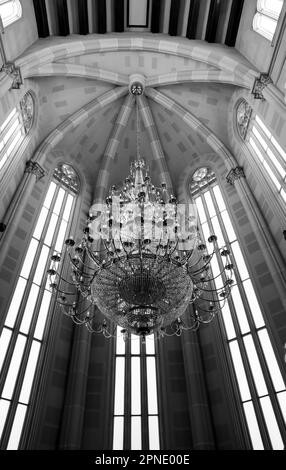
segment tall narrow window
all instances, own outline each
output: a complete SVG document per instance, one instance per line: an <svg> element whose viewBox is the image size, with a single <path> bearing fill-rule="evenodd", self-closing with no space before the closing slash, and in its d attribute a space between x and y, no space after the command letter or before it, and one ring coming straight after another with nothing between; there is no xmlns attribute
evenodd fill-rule
<svg viewBox="0 0 286 470"><path fill-rule="evenodd" d="M46 272L50 262L50 254L61 252L74 207L76 196L74 187L78 187L78 179L73 169L68 165L62 165L55 171L54 178L50 184L27 250L9 307L0 338L0 440L2 449L17 449L19 446L27 412L32 403L32 392L34 380L39 370L42 349L46 339L45 337L52 295L49 289L49 283ZM73 179L70 175L71 184L67 186L67 170L75 175ZM59 178L59 168L66 176L63 181Z"/></svg>
<svg viewBox="0 0 286 470"><path fill-rule="evenodd" d="M199 175L205 175L200 169L194 174L191 186L191 191L196 203L203 235L205 240L214 232L218 237L218 242L221 247L226 245L230 252L235 270L235 283L232 289L232 293L222 310L222 322L230 358L230 364L233 369L237 388L239 392L241 404L253 449L284 449L283 436L285 436L286 400L285 378L282 374L282 370L276 357L253 284L241 249L221 192L213 173L209 172L200 179ZM214 258L211 263L213 273L218 276L215 282L219 285L222 281L219 275L222 267L219 258Z"/></svg>
<svg viewBox="0 0 286 470"><path fill-rule="evenodd" d="M249 142L249 147L254 157L258 164L260 169L262 169L274 192L278 193L285 204L286 202L286 152L280 145L258 115L255 115L249 127L247 138Z"/></svg>
<svg viewBox="0 0 286 470"><path fill-rule="evenodd" d="M125 342L118 326L117 331L116 346L115 375L114 415L113 424L113 450L160 450L157 389L156 358L154 335L147 336L145 342L138 336L133 335Z"/></svg>
<svg viewBox="0 0 286 470"><path fill-rule="evenodd" d="M28 91L18 105L20 106L13 109L0 127L0 173L6 163L13 159L25 137L29 132L33 124L34 114L34 101L32 96Z"/></svg>
<svg viewBox="0 0 286 470"><path fill-rule="evenodd" d="M263 36L267 39L271 41L272 40L277 26L277 22L283 5L283 0L257 0L257 10L254 16L253 21L253 29L258 33Z"/></svg>

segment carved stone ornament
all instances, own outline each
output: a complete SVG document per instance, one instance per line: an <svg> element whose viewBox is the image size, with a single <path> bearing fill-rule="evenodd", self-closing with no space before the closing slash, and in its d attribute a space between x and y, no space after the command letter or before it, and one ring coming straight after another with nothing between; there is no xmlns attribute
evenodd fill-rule
<svg viewBox="0 0 286 470"><path fill-rule="evenodd" d="M7 62L2 66L1 71L5 73L13 80L12 83L11 89L20 89L20 88L23 83L21 72L20 68L16 66L13 62Z"/></svg>
<svg viewBox="0 0 286 470"><path fill-rule="evenodd" d="M32 96L29 92L24 95L20 102L20 106L22 117L23 123L25 130L27 134L30 130L33 124L34 114L34 101Z"/></svg>
<svg viewBox="0 0 286 470"><path fill-rule="evenodd" d="M241 178L245 178L245 176L244 171L242 167L236 167L231 170L226 177L226 180L229 184L234 185L235 181Z"/></svg>
<svg viewBox="0 0 286 470"><path fill-rule="evenodd" d="M31 160L30 160L26 162L26 164L25 173L32 174L36 176L36 181L38 181L40 179L45 176L46 172L45 171L38 163Z"/></svg>
<svg viewBox="0 0 286 470"><path fill-rule="evenodd" d="M236 115L237 129L240 136L244 141L245 139L252 113L252 109L250 105L243 98L239 104L236 111Z"/></svg>
<svg viewBox="0 0 286 470"><path fill-rule="evenodd" d="M259 99L263 100L265 99L262 92L266 87L268 85L271 83L273 83L271 78L270 78L268 74L264 73L261 73L259 78L256 78L254 84L252 91L252 95L253 94L255 99Z"/></svg>

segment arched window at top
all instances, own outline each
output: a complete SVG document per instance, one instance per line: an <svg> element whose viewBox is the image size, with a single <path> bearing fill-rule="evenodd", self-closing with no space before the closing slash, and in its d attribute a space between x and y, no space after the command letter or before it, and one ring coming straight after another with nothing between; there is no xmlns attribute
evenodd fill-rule
<svg viewBox="0 0 286 470"><path fill-rule="evenodd" d="M258 33L271 41L274 35L279 17L283 4L283 0L257 0L257 11L253 19L253 29Z"/></svg>
<svg viewBox="0 0 286 470"><path fill-rule="evenodd" d="M0 14L2 21L4 27L8 26L22 17L22 8L21 4L19 0L0 0Z"/></svg>

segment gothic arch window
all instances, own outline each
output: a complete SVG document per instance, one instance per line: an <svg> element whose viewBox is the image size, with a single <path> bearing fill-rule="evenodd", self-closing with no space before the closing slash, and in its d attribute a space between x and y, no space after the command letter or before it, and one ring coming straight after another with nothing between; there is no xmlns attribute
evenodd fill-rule
<svg viewBox="0 0 286 470"><path fill-rule="evenodd" d="M263 36L267 39L271 41L274 35L279 17L283 4L283 0L257 0L257 10L254 16L253 21L253 29L258 33Z"/></svg>
<svg viewBox="0 0 286 470"><path fill-rule="evenodd" d="M18 106L13 109L0 127L0 172L16 155L24 139L30 132L34 123L35 111L35 106L34 99L31 93L27 92L21 100Z"/></svg>
<svg viewBox="0 0 286 470"><path fill-rule="evenodd" d="M0 449L17 449L21 444L21 439L26 417L35 397L33 393L33 386L41 364L46 341L52 301L52 297L46 272L51 264L50 256L61 252L71 221L78 193L74 186L69 188L66 183L66 178L60 179L57 167L50 183L34 229L5 319L0 338ZM72 167L65 164L70 174L76 175Z"/></svg>
<svg viewBox="0 0 286 470"><path fill-rule="evenodd" d="M0 0L0 14L2 22L4 27L8 26L16 21L22 17L22 9L21 2L18 0Z"/></svg>
<svg viewBox="0 0 286 470"><path fill-rule="evenodd" d="M122 336L120 327L118 327L116 341L115 374L114 406L113 427L113 450L140 450L144 449L155 450L160 450L158 405L157 390L156 357L157 356L154 335L147 336L145 342L140 337L135 335L125 338Z"/></svg>
<svg viewBox="0 0 286 470"><path fill-rule="evenodd" d="M243 138L247 143L251 153L257 165L257 170L262 172L271 188L274 193L279 195L284 204L286 203L286 152L281 146L267 127L261 118L257 114L253 116L252 110L245 100L242 100L243 110L240 103L238 106L236 116L237 128L241 138Z"/></svg>
<svg viewBox="0 0 286 470"><path fill-rule="evenodd" d="M218 237L218 243L220 247L226 246L229 251L234 266L235 280L231 296L222 309L220 319L226 345L230 368L234 373L234 386L239 392L239 400L253 449L284 449L286 414L286 387L281 365L277 360L270 333L267 328L261 308L233 225L222 194L214 173L203 168L196 171L193 176L190 186L190 190L197 207L201 227L206 246L210 245L207 241L211 233L215 233ZM214 258L211 263L213 274L218 276L215 282L219 288L223 281L219 274L222 270L220 258Z"/></svg>

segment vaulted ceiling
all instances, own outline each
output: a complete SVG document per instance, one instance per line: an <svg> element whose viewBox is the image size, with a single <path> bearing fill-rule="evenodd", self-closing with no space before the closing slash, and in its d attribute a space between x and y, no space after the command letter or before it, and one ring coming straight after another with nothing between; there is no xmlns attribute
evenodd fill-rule
<svg viewBox="0 0 286 470"><path fill-rule="evenodd" d="M231 97L238 87L251 89L255 71L234 49L218 44L209 44L205 41L195 41L161 34L153 35L146 29L137 34L127 29L123 35L115 33L108 34L68 35L75 26L74 18L75 8L78 15L77 32L82 33L85 20L90 29L99 32L98 20L118 31L120 21L117 16L125 18L127 2L104 2L66 1L50 2L34 1L39 34L46 37L31 47L20 60L24 77L29 78L37 90L39 104L40 139L43 149L47 141L54 151L62 152L66 159L77 162L94 185L98 182L98 175L108 167L108 185L115 184L127 176L130 162L136 157L136 100L139 107L140 152L149 165L154 182L159 184L167 171L176 192L181 174L192 158L212 152L214 148L210 141L210 136L218 141L218 146L229 147L227 122ZM216 34L211 35L215 41L224 16L225 41L235 6L244 2L200 2L180 2L177 18L177 28L182 27L183 13L188 17L184 21L186 36L191 37L190 26L194 8L206 3L204 16L205 22L204 38L211 36L210 29L217 25ZM176 2L157 2L153 0L149 16L149 31L155 31L158 24L167 29L163 19L168 18L169 34L171 29ZM144 79L146 86L144 96L136 99L129 92L130 78L137 73ZM51 31L61 35L65 30L66 38L50 36ZM117 9L119 3L123 5L123 13ZM166 3L171 9L166 16ZM82 13L82 8L86 8L87 15Z"/></svg>

